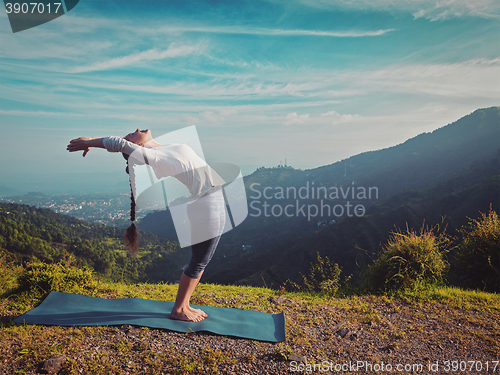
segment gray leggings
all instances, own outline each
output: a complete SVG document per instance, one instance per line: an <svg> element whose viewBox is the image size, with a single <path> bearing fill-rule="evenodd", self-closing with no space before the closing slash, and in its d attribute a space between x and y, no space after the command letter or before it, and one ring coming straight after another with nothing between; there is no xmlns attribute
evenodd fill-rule
<svg viewBox="0 0 500 375"><path fill-rule="evenodd" d="M226 216L224 198L222 192L221 187L214 187L199 199L192 203L188 204L187 211L191 227L193 242L191 246L192 252L192 256L190 262L183 273L196 280L212 258L224 229ZM196 241L195 238L210 238L203 241Z"/></svg>

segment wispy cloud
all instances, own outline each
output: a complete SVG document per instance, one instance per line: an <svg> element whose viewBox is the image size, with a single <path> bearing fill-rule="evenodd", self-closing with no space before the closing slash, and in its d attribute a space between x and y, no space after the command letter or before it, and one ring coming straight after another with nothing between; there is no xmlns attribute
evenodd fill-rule
<svg viewBox="0 0 500 375"><path fill-rule="evenodd" d="M500 58L494 59L476 59L458 63L428 64L416 64L396 65L377 70L365 72L348 73L349 79L356 80L357 84L363 85L366 89L370 86L372 90L391 91L395 93L402 92L414 94L421 93L450 98L473 97L499 99L498 88L500 84Z"/></svg>
<svg viewBox="0 0 500 375"><path fill-rule="evenodd" d="M298 115L297 112L293 112L286 115L284 124L286 125L299 124L304 124L308 121L309 117L309 114Z"/></svg>
<svg viewBox="0 0 500 375"><path fill-rule="evenodd" d="M333 10L338 9L369 10L393 11L410 13L416 18L425 18L434 21L472 16L486 18L500 18L500 2L497 0L407 0L403 1L399 0L338 0L334 1L328 0L297 0L296 2L306 6Z"/></svg>
<svg viewBox="0 0 500 375"><path fill-rule="evenodd" d="M84 117L85 115L73 113L54 112L40 111L32 111L10 110L0 110L0 115L12 116L31 117L37 117L52 118L59 117L57 118L76 117Z"/></svg>
<svg viewBox="0 0 500 375"><path fill-rule="evenodd" d="M100 62L97 62L87 66L81 66L68 70L68 73L80 73L113 69L136 64L145 61L163 60L164 59L179 57L200 53L201 51L199 46L179 46L171 45L168 49L161 51L163 50L152 49L141 52Z"/></svg>
<svg viewBox="0 0 500 375"><path fill-rule="evenodd" d="M232 34L260 35L277 36L307 36L330 37L342 38L347 37L361 37L380 36L395 30L393 29L387 29L367 31L359 30L330 31L295 29L277 29L235 26L227 26L223 27L219 26L209 26L205 27L189 26L167 26L159 29L158 32L171 33L196 32L201 33Z"/></svg>
<svg viewBox="0 0 500 375"><path fill-rule="evenodd" d="M225 124L231 126L254 114L263 115L272 124L308 124L319 115L326 123L337 124L359 121L348 114L340 115L327 108L336 103L362 103L369 97L384 95L396 103L400 101L403 94L415 102L424 103L443 101L455 102L466 99L470 106L486 106L498 104L498 88L500 84L500 59L476 59L458 63L426 64L397 64L374 70L300 69L285 67L278 71L262 72L260 76L250 79L246 73L241 77L213 79L202 82L191 82L187 79L171 84L169 80L164 83L138 76L128 76L126 85L123 76L89 77L81 80L79 75L57 75L57 87L52 84L53 76L41 74L33 77L29 83L5 82L0 86L0 97L28 104L32 103L58 109L63 113L80 113L93 118L115 118L133 114L153 122L159 122L167 115L185 116L190 121L201 123ZM41 113L5 110L2 115L21 116L60 117L65 115L49 110ZM303 113L310 114L308 119Z"/></svg>
<svg viewBox="0 0 500 375"><path fill-rule="evenodd" d="M442 0L438 1L430 1L424 2L421 6L417 5L419 9L414 12L413 15L416 19L421 18L426 18L432 21L469 16L472 16L486 18L500 18L500 3L496 0L449 0L447 1Z"/></svg>

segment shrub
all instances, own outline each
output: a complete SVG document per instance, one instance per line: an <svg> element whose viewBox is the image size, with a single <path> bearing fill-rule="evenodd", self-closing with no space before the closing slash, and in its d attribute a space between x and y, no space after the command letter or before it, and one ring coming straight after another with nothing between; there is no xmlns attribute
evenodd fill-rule
<svg viewBox="0 0 500 375"><path fill-rule="evenodd" d="M17 282L16 284L17 277L21 274L22 270L22 266L15 264L14 258L8 254L4 254L0 251L0 296L8 295L9 291L17 287Z"/></svg>
<svg viewBox="0 0 500 375"><path fill-rule="evenodd" d="M322 293L333 297L337 292L340 286L340 275L342 271L338 264L331 262L329 258L326 255L323 259L318 252L316 263L311 263L310 268L310 272L308 276L301 274L303 286L288 280L286 284L289 288L289 289L317 293Z"/></svg>
<svg viewBox="0 0 500 375"><path fill-rule="evenodd" d="M392 233L380 256L368 269L363 278L364 287L369 290L388 291L393 291L420 286L427 284L443 282L443 277L448 265L444 257L445 249L441 248L450 241L444 234L436 235L432 230L422 227L419 233L407 228L405 233L399 231Z"/></svg>
<svg viewBox="0 0 500 375"><path fill-rule="evenodd" d="M466 226L461 229L462 238L457 254L456 261L459 272L459 277L465 287L477 288L495 292L500 292L500 223L498 215L490 206L489 214L481 213L480 219L473 219Z"/></svg>
<svg viewBox="0 0 500 375"><path fill-rule="evenodd" d="M34 297L40 297L48 293L53 290L63 292L84 292L85 290L92 289L95 284L95 281L92 270L86 266L80 267L71 266L62 262L51 264L43 263L38 261L28 264L24 271L18 278L18 288L15 293L29 292Z"/></svg>

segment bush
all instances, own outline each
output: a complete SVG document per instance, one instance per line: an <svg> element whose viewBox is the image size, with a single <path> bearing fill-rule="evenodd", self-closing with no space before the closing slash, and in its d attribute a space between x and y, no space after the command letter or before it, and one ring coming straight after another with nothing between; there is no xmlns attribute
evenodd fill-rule
<svg viewBox="0 0 500 375"><path fill-rule="evenodd" d="M0 297L6 295L13 289L17 288L17 277L21 274L22 270L22 266L15 264L14 257L9 254L3 254L0 250Z"/></svg>
<svg viewBox="0 0 500 375"><path fill-rule="evenodd" d="M462 239L457 254L456 261L459 272L459 277L464 286L472 288L478 288L493 292L500 292L500 221L497 213L490 208L489 214L481 213L480 219L471 220L466 227L461 228Z"/></svg>
<svg viewBox="0 0 500 375"><path fill-rule="evenodd" d="M435 283L442 283L444 274L448 267L443 253L447 250L441 248L450 241L444 234L437 235L431 230L422 228L418 234L412 229L407 229L405 233L397 232L392 233L380 256L368 269L363 278L363 284L366 289L374 291L395 291Z"/></svg>
<svg viewBox="0 0 500 375"><path fill-rule="evenodd" d="M38 261L28 264L24 271L18 278L18 288L15 293L20 293L27 292L33 297L41 297L53 291L66 292L73 292L77 293L92 289L95 285L95 281L92 269L85 266L81 267L71 266L62 262L51 264L43 263Z"/></svg>
<svg viewBox="0 0 500 375"><path fill-rule="evenodd" d="M303 291L314 293L322 293L333 297L337 292L340 286L340 275L342 271L337 263L332 263L326 255L323 259L318 252L316 263L311 263L309 276L303 275L301 272L302 281L303 285L302 286L292 281L288 280L286 284L289 288L288 289Z"/></svg>

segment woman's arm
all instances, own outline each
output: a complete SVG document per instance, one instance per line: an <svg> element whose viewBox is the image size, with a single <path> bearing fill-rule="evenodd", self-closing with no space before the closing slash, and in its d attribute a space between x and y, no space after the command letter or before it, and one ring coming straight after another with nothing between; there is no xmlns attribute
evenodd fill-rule
<svg viewBox="0 0 500 375"><path fill-rule="evenodd" d="M144 163L149 164L149 160L156 160L156 151L140 146L128 141L121 137L111 136L107 137L81 137L71 140L69 145L67 146L67 150L71 152L80 151L84 150L83 157L89 152L91 147L103 148L110 152L121 152L132 156L140 163ZM142 150L137 154L136 150Z"/></svg>
<svg viewBox="0 0 500 375"><path fill-rule="evenodd" d="M83 151L83 158L89 152L91 147L105 148L103 141L104 137L79 137L79 138L71 140L66 149L70 152Z"/></svg>

